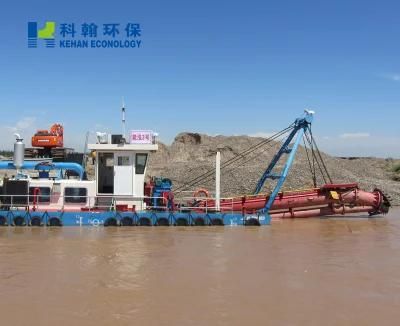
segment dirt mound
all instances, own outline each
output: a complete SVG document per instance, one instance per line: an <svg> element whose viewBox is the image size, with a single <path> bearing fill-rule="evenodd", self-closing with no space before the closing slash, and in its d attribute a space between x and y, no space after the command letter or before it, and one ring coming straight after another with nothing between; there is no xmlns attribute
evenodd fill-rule
<svg viewBox="0 0 400 326"><path fill-rule="evenodd" d="M181 133L175 138L175 142L179 142L185 144L192 144L196 145L201 144L201 135L197 133Z"/></svg>

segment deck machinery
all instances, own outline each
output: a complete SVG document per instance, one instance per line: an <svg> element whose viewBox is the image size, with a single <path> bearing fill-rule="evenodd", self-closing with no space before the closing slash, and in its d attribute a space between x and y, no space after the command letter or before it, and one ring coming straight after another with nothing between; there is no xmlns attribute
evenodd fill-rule
<svg viewBox="0 0 400 326"><path fill-rule="evenodd" d="M49 130L37 130L35 134L31 137L31 142L32 148L25 148L25 158L52 158L56 161L63 161L67 158L68 154L72 153L74 149L68 148L64 148L64 127L60 124L56 123L51 126Z"/></svg>
<svg viewBox="0 0 400 326"><path fill-rule="evenodd" d="M173 190L171 179L153 178L149 182L145 181L149 153L159 150L154 133L150 131L137 130L131 131L129 140L119 137L117 141L113 141L114 137L99 137L96 144L88 144L88 149L96 151L95 180L86 180L83 168L78 164L70 163L24 162L22 141L18 135L15 146L14 161L0 162L0 169L17 169L16 176L4 180L0 197L0 225L23 226L83 226L135 226L161 226L176 225L180 226L201 225L269 225L272 218L333 216L354 213L362 213L371 216L386 214L390 207L389 197L377 188L370 192L361 190L356 183L346 184L337 184L333 183L312 134L311 127L314 115L313 111L307 111L287 128L221 164L216 164L223 169L241 160L249 154L283 136L282 144L258 182L252 195L221 199L219 193L213 198L195 196L183 203L176 203L175 196L215 174L212 170L187 182L183 185ZM297 191L281 191L285 182L302 139L304 140L310 167L313 174L314 188ZM276 182L271 193L260 194L267 181ZM317 187L316 170L321 173L326 185ZM40 176L31 177L24 170L37 170ZM76 178L69 178L68 171L75 171ZM205 189L196 193L209 194ZM279 163L284 160L281 170ZM219 181L219 168L216 172Z"/></svg>

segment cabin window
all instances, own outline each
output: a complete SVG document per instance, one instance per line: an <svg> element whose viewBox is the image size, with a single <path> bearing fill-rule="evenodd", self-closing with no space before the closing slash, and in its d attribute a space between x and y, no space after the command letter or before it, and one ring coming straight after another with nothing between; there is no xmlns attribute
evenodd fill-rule
<svg viewBox="0 0 400 326"><path fill-rule="evenodd" d="M79 188L67 187L69 188L65 188L65 193L64 191L65 199L65 203L86 203L87 199L87 188Z"/></svg>
<svg viewBox="0 0 400 326"><path fill-rule="evenodd" d="M128 166L132 165L130 163L130 157L128 156L118 156L118 166Z"/></svg>
<svg viewBox="0 0 400 326"><path fill-rule="evenodd" d="M29 190L29 202L32 203L34 202L35 189L39 189L38 198L36 201L36 202L43 203L48 203L50 202L51 192L51 188L49 187L30 187Z"/></svg>
<svg viewBox="0 0 400 326"><path fill-rule="evenodd" d="M136 174L144 174L146 166L147 160L148 155L146 154L136 154Z"/></svg>

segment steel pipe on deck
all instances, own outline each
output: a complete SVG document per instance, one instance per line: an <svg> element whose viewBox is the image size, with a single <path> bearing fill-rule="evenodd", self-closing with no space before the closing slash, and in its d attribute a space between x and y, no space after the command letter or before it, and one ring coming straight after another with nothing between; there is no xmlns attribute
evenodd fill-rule
<svg viewBox="0 0 400 326"><path fill-rule="evenodd" d="M279 194L274 201L270 211L271 216L282 215L282 217L307 217L328 215L335 214L344 214L343 212L331 207L345 207L344 213L357 213L364 212L374 214L387 213L388 209L390 205L384 195L379 189L372 192L367 192L359 189L356 183L347 185L326 185L320 188L313 189L296 192L284 192ZM263 209L268 201L269 196L247 196L235 198L232 200L221 201L221 211L241 211L244 213L252 213ZM204 207L214 207L216 203L212 200L206 200L201 203L199 209L204 209ZM274 211L281 211L284 210L289 210L293 213L287 212L283 213Z"/></svg>

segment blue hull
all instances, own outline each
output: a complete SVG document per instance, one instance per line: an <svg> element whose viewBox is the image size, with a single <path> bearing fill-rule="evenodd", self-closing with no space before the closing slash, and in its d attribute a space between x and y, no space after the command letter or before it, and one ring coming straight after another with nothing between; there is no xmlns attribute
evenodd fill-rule
<svg viewBox="0 0 400 326"><path fill-rule="evenodd" d="M183 226L222 225L231 226L256 225L270 225L270 218L265 216L244 216L239 213L210 213L206 214L196 213L164 212L154 212L150 211L138 212L115 212L111 211L93 212L52 212L42 211L30 212L19 210L13 210L9 211L0 211L0 226Z"/></svg>

